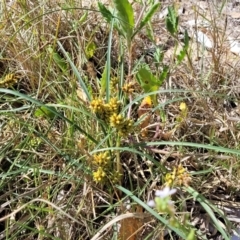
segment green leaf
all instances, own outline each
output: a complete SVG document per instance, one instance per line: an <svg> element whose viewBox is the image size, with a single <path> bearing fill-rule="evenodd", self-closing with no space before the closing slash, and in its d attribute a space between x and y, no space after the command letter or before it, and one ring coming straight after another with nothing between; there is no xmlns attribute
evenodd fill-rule
<svg viewBox="0 0 240 240"><path fill-rule="evenodd" d="M188 235L186 240L196 240L196 230L195 229L191 229L189 234Z"/></svg>
<svg viewBox="0 0 240 240"><path fill-rule="evenodd" d="M159 82L155 76L147 69L145 68L140 68L137 74L137 78L145 93L154 92L152 91L157 91L160 86Z"/></svg>
<svg viewBox="0 0 240 240"><path fill-rule="evenodd" d="M183 48L177 56L177 64L180 64L186 55L186 50L184 49Z"/></svg>
<svg viewBox="0 0 240 240"><path fill-rule="evenodd" d="M130 46L131 39L133 34L134 22L134 14L132 6L128 1L129 0L113 0L115 7L117 11L117 16L119 20L119 23L122 29L123 33L127 40L128 46Z"/></svg>
<svg viewBox="0 0 240 240"><path fill-rule="evenodd" d="M155 41L155 36L154 38L155 34L151 25L152 24L148 24L146 28L146 34L149 39L153 42Z"/></svg>
<svg viewBox="0 0 240 240"><path fill-rule="evenodd" d="M168 66L164 66L161 74L159 78L160 86L162 85L164 81L167 77L169 71L169 67Z"/></svg>
<svg viewBox="0 0 240 240"><path fill-rule="evenodd" d="M96 44L95 46L94 42L89 42L86 47L85 52L86 52L86 56L88 59L92 57L93 57L94 54L96 49Z"/></svg>
<svg viewBox="0 0 240 240"><path fill-rule="evenodd" d="M185 30L184 35L184 44L183 48L177 56L177 64L180 64L183 60L187 53L187 50L189 46L189 38L187 30Z"/></svg>
<svg viewBox="0 0 240 240"><path fill-rule="evenodd" d="M57 110L53 107L47 106L42 106L40 107L39 107L35 110L34 115L36 117L43 117L47 118L52 119L57 115L53 114L55 113L53 112Z"/></svg>
<svg viewBox="0 0 240 240"><path fill-rule="evenodd" d="M86 95L89 101L91 101L91 96L86 86L86 85L83 80L77 68L69 56L69 55L65 50L62 44L60 43L62 42L57 41L57 43L60 49L63 53L66 58L67 61L70 65L72 69L74 74L77 78L79 82L81 87Z"/></svg>
<svg viewBox="0 0 240 240"><path fill-rule="evenodd" d="M105 18L108 23L110 23L113 17L112 13L100 2L98 2L98 6L99 10L104 18Z"/></svg>
<svg viewBox="0 0 240 240"><path fill-rule="evenodd" d="M218 214L222 214L221 213L218 208L217 208L207 200L204 196L199 193L194 189L190 187L186 188L185 188L202 206L204 208L208 215L212 220L212 221L215 225L217 229L221 234L224 239L227 240L229 239L229 237L227 233L220 223L220 222L216 217L214 213L214 211L218 213ZM223 217L225 220L224 216L225 215L220 216Z"/></svg>
<svg viewBox="0 0 240 240"><path fill-rule="evenodd" d="M178 27L178 17L174 8L175 7L170 6L169 8L168 6L168 15L166 19L166 25L167 29L170 33L171 35L175 35L173 34L177 33Z"/></svg>
<svg viewBox="0 0 240 240"><path fill-rule="evenodd" d="M145 68L140 68L136 76L140 84L144 91L144 93L147 93L157 91L162 84L162 82L157 79L149 70ZM152 95L153 104L156 106L157 101L156 99L156 95Z"/></svg>
<svg viewBox="0 0 240 240"><path fill-rule="evenodd" d="M52 54L53 59L54 61L57 65L62 71L62 72L66 72L68 68L67 64L64 58L63 58L55 51L54 50L51 46L48 47L48 51L51 55Z"/></svg>
<svg viewBox="0 0 240 240"><path fill-rule="evenodd" d="M153 55L154 59L156 63L162 63L164 55L164 53L160 47L157 47L156 50Z"/></svg>
<svg viewBox="0 0 240 240"><path fill-rule="evenodd" d="M86 11L81 17L78 22L81 24L84 23L87 18L88 14L88 11Z"/></svg>
<svg viewBox="0 0 240 240"><path fill-rule="evenodd" d="M157 3L153 5L152 6L148 11L141 21L140 24L139 28L138 28L137 32L143 28L151 19L154 14L158 9L160 7L161 3Z"/></svg>
<svg viewBox="0 0 240 240"><path fill-rule="evenodd" d="M183 48L177 56L177 64L180 64L183 60L187 53L187 50L189 46L189 38L187 30L185 30L184 35L184 44Z"/></svg>
<svg viewBox="0 0 240 240"><path fill-rule="evenodd" d="M103 71L101 79L100 78L101 84L101 95L103 96L105 93L107 81L107 64L105 64L104 71Z"/></svg>

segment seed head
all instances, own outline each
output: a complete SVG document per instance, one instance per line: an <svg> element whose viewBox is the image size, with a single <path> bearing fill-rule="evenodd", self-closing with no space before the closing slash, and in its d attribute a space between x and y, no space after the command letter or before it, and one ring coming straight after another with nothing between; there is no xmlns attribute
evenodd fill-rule
<svg viewBox="0 0 240 240"><path fill-rule="evenodd" d="M106 174L104 170L103 171L102 167L99 167L97 171L95 172L93 172L93 180L97 183L103 182L105 180Z"/></svg>

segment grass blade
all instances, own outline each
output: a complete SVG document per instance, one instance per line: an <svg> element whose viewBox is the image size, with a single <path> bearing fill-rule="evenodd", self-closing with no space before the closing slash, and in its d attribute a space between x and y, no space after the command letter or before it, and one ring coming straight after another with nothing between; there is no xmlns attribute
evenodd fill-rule
<svg viewBox="0 0 240 240"><path fill-rule="evenodd" d="M211 206L210 202L195 190L193 188L189 187L185 189L198 201L206 211L211 218L219 232L221 233L225 240L228 240L229 238L229 237L225 231L221 226L210 206Z"/></svg>
<svg viewBox="0 0 240 240"><path fill-rule="evenodd" d="M59 41L57 41L58 45L66 58L70 65L73 71L79 82L81 87L86 95L89 101L91 101L91 97L89 91L88 91L86 86L82 78L81 77L81 76L75 65L70 58L68 54L65 50L62 45Z"/></svg>

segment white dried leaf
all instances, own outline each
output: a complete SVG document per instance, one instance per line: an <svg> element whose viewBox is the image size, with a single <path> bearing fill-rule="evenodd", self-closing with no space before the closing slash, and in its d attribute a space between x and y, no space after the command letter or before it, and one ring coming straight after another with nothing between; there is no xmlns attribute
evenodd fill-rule
<svg viewBox="0 0 240 240"><path fill-rule="evenodd" d="M235 54L240 55L240 43L238 41L234 40L231 38L229 38L230 51Z"/></svg>
<svg viewBox="0 0 240 240"><path fill-rule="evenodd" d="M161 19L166 17L168 13L168 9L166 7L164 10L160 12L159 17Z"/></svg>
<svg viewBox="0 0 240 240"><path fill-rule="evenodd" d="M211 49L213 47L213 43L212 42L208 37L207 35L200 31L197 31L196 34L197 41L199 42L205 47L209 49Z"/></svg>

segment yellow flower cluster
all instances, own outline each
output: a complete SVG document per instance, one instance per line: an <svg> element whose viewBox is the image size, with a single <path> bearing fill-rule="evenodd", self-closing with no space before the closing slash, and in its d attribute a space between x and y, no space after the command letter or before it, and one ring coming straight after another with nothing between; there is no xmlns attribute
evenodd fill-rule
<svg viewBox="0 0 240 240"><path fill-rule="evenodd" d="M106 109L107 107L110 113L111 116L113 113L119 113L120 111L120 101L119 101L115 98L111 98L108 104L106 104Z"/></svg>
<svg viewBox="0 0 240 240"><path fill-rule="evenodd" d="M97 114L102 114L100 113L104 112L104 101L101 99L94 99L90 104L90 106L93 112Z"/></svg>
<svg viewBox="0 0 240 240"><path fill-rule="evenodd" d="M122 91L126 93L126 94L130 94L134 92L135 86L136 83L132 82L131 82L124 84L124 86L122 87Z"/></svg>
<svg viewBox="0 0 240 240"><path fill-rule="evenodd" d="M117 115L115 112L110 118L110 125L115 128L116 128L120 135L126 135L132 132L133 128L133 121L129 119L125 118L121 115Z"/></svg>
<svg viewBox="0 0 240 240"><path fill-rule="evenodd" d="M103 120L107 123L110 123L110 127L111 126L117 129L118 133L123 136L124 136L132 132L133 128L133 121L129 119L124 118L123 116L119 114L120 110L120 101L119 101L115 98L111 98L109 102L110 103L106 103L101 99L96 99L91 102L90 106L92 110L99 118Z"/></svg>
<svg viewBox="0 0 240 240"><path fill-rule="evenodd" d="M184 168L181 164L176 167L174 167L173 171L170 173L166 174L165 179L166 185L168 186L179 185L183 185L188 186L191 181L191 177L185 168Z"/></svg>
<svg viewBox="0 0 240 240"><path fill-rule="evenodd" d="M120 101L119 101L115 98L111 98L109 102L110 103L103 103L105 102L101 99L96 99L92 100L90 106L93 112L101 119L107 122L108 123L112 114L116 113L118 114L120 110Z"/></svg>
<svg viewBox="0 0 240 240"><path fill-rule="evenodd" d="M5 77L0 78L0 87L8 88L13 86L14 84L18 82L19 76L18 78L15 74L11 73L4 76Z"/></svg>
<svg viewBox="0 0 240 240"><path fill-rule="evenodd" d="M30 141L31 142L29 142L31 147L35 147L39 145L42 141L41 138L34 136L33 136Z"/></svg>
<svg viewBox="0 0 240 240"><path fill-rule="evenodd" d="M112 182L114 184L119 183L120 179L122 178L122 174L118 171L116 171L110 174L111 183Z"/></svg>
<svg viewBox="0 0 240 240"><path fill-rule="evenodd" d="M97 171L95 172L93 172L93 180L98 183L100 182L104 182L106 179L107 174L105 173L107 172L111 162L111 157L110 157L108 152L101 152L101 153L93 155L93 164L98 167Z"/></svg>
<svg viewBox="0 0 240 240"><path fill-rule="evenodd" d="M97 171L93 172L93 180L97 183L107 183L107 180L111 181L113 184L118 183L122 176L122 174L118 171L112 171L112 164L111 157L109 154L109 152L102 152L98 154L94 154L93 157L92 161L95 167L97 167Z"/></svg>
<svg viewBox="0 0 240 240"><path fill-rule="evenodd" d="M115 92L118 86L119 80L119 78L117 77L112 77L110 82L111 86L110 84L112 90L115 90Z"/></svg>
<svg viewBox="0 0 240 240"><path fill-rule="evenodd" d="M177 117L177 119L176 117L177 122L181 123L182 122L187 118L188 112L188 108L185 102L181 102L179 108L180 109L180 113Z"/></svg>
<svg viewBox="0 0 240 240"><path fill-rule="evenodd" d="M97 171L93 173L93 180L97 183L102 182L104 181L106 176L106 172L104 171L102 167L99 167Z"/></svg>
<svg viewBox="0 0 240 240"><path fill-rule="evenodd" d="M95 154L93 157L93 163L98 166L105 167L110 163L111 158L108 153L109 152L101 152L103 153Z"/></svg>

